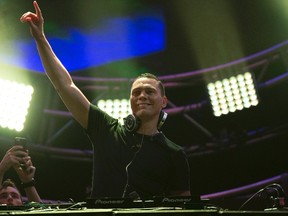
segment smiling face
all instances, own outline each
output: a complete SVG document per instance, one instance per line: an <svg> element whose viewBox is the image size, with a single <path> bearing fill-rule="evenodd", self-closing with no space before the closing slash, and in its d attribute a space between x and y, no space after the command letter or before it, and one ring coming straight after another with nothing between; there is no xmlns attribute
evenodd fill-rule
<svg viewBox="0 0 288 216"><path fill-rule="evenodd" d="M133 84L131 90L130 98L131 108L134 115L141 119L141 121L155 119L156 124L158 121L159 115L161 110L166 107L167 103L167 99L165 95L162 95L161 89L160 88L159 81L155 79L146 77L143 77L136 79Z"/></svg>
<svg viewBox="0 0 288 216"><path fill-rule="evenodd" d="M15 206L19 206L23 205L21 198L21 196L19 192L16 188L9 186L8 187L2 188L0 191L0 204L3 204Z"/></svg>

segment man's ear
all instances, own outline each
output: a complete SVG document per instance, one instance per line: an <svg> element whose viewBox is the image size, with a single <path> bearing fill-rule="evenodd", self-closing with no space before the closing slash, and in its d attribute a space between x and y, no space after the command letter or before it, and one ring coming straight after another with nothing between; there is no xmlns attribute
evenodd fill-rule
<svg viewBox="0 0 288 216"><path fill-rule="evenodd" d="M167 106L167 102L168 100L166 96L164 96L162 100L162 108L165 108Z"/></svg>

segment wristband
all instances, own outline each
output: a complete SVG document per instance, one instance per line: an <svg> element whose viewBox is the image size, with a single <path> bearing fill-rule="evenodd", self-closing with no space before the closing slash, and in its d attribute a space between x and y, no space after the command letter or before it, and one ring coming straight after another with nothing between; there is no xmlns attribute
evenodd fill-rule
<svg viewBox="0 0 288 216"><path fill-rule="evenodd" d="M21 184L22 188L26 189L25 188L36 186L35 185L35 181L33 178L31 181L24 183L22 182Z"/></svg>

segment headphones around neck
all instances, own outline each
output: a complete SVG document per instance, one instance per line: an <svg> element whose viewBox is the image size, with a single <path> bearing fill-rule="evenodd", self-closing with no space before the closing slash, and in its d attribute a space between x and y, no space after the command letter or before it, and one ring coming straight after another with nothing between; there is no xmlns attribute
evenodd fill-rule
<svg viewBox="0 0 288 216"><path fill-rule="evenodd" d="M130 114L125 118L124 119L124 125L125 129L129 132L136 132L139 128L141 124L141 120L132 114ZM168 114L166 112L162 111L161 110L159 117L157 128L158 129L160 129L164 123L167 118Z"/></svg>

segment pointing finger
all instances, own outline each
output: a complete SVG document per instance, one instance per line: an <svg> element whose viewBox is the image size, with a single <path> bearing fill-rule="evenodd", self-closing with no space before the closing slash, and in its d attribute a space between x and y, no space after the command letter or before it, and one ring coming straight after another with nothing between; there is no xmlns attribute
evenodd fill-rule
<svg viewBox="0 0 288 216"><path fill-rule="evenodd" d="M39 17L37 18L42 18L42 13L40 8L37 2L35 0L33 3L36 13L36 15Z"/></svg>

